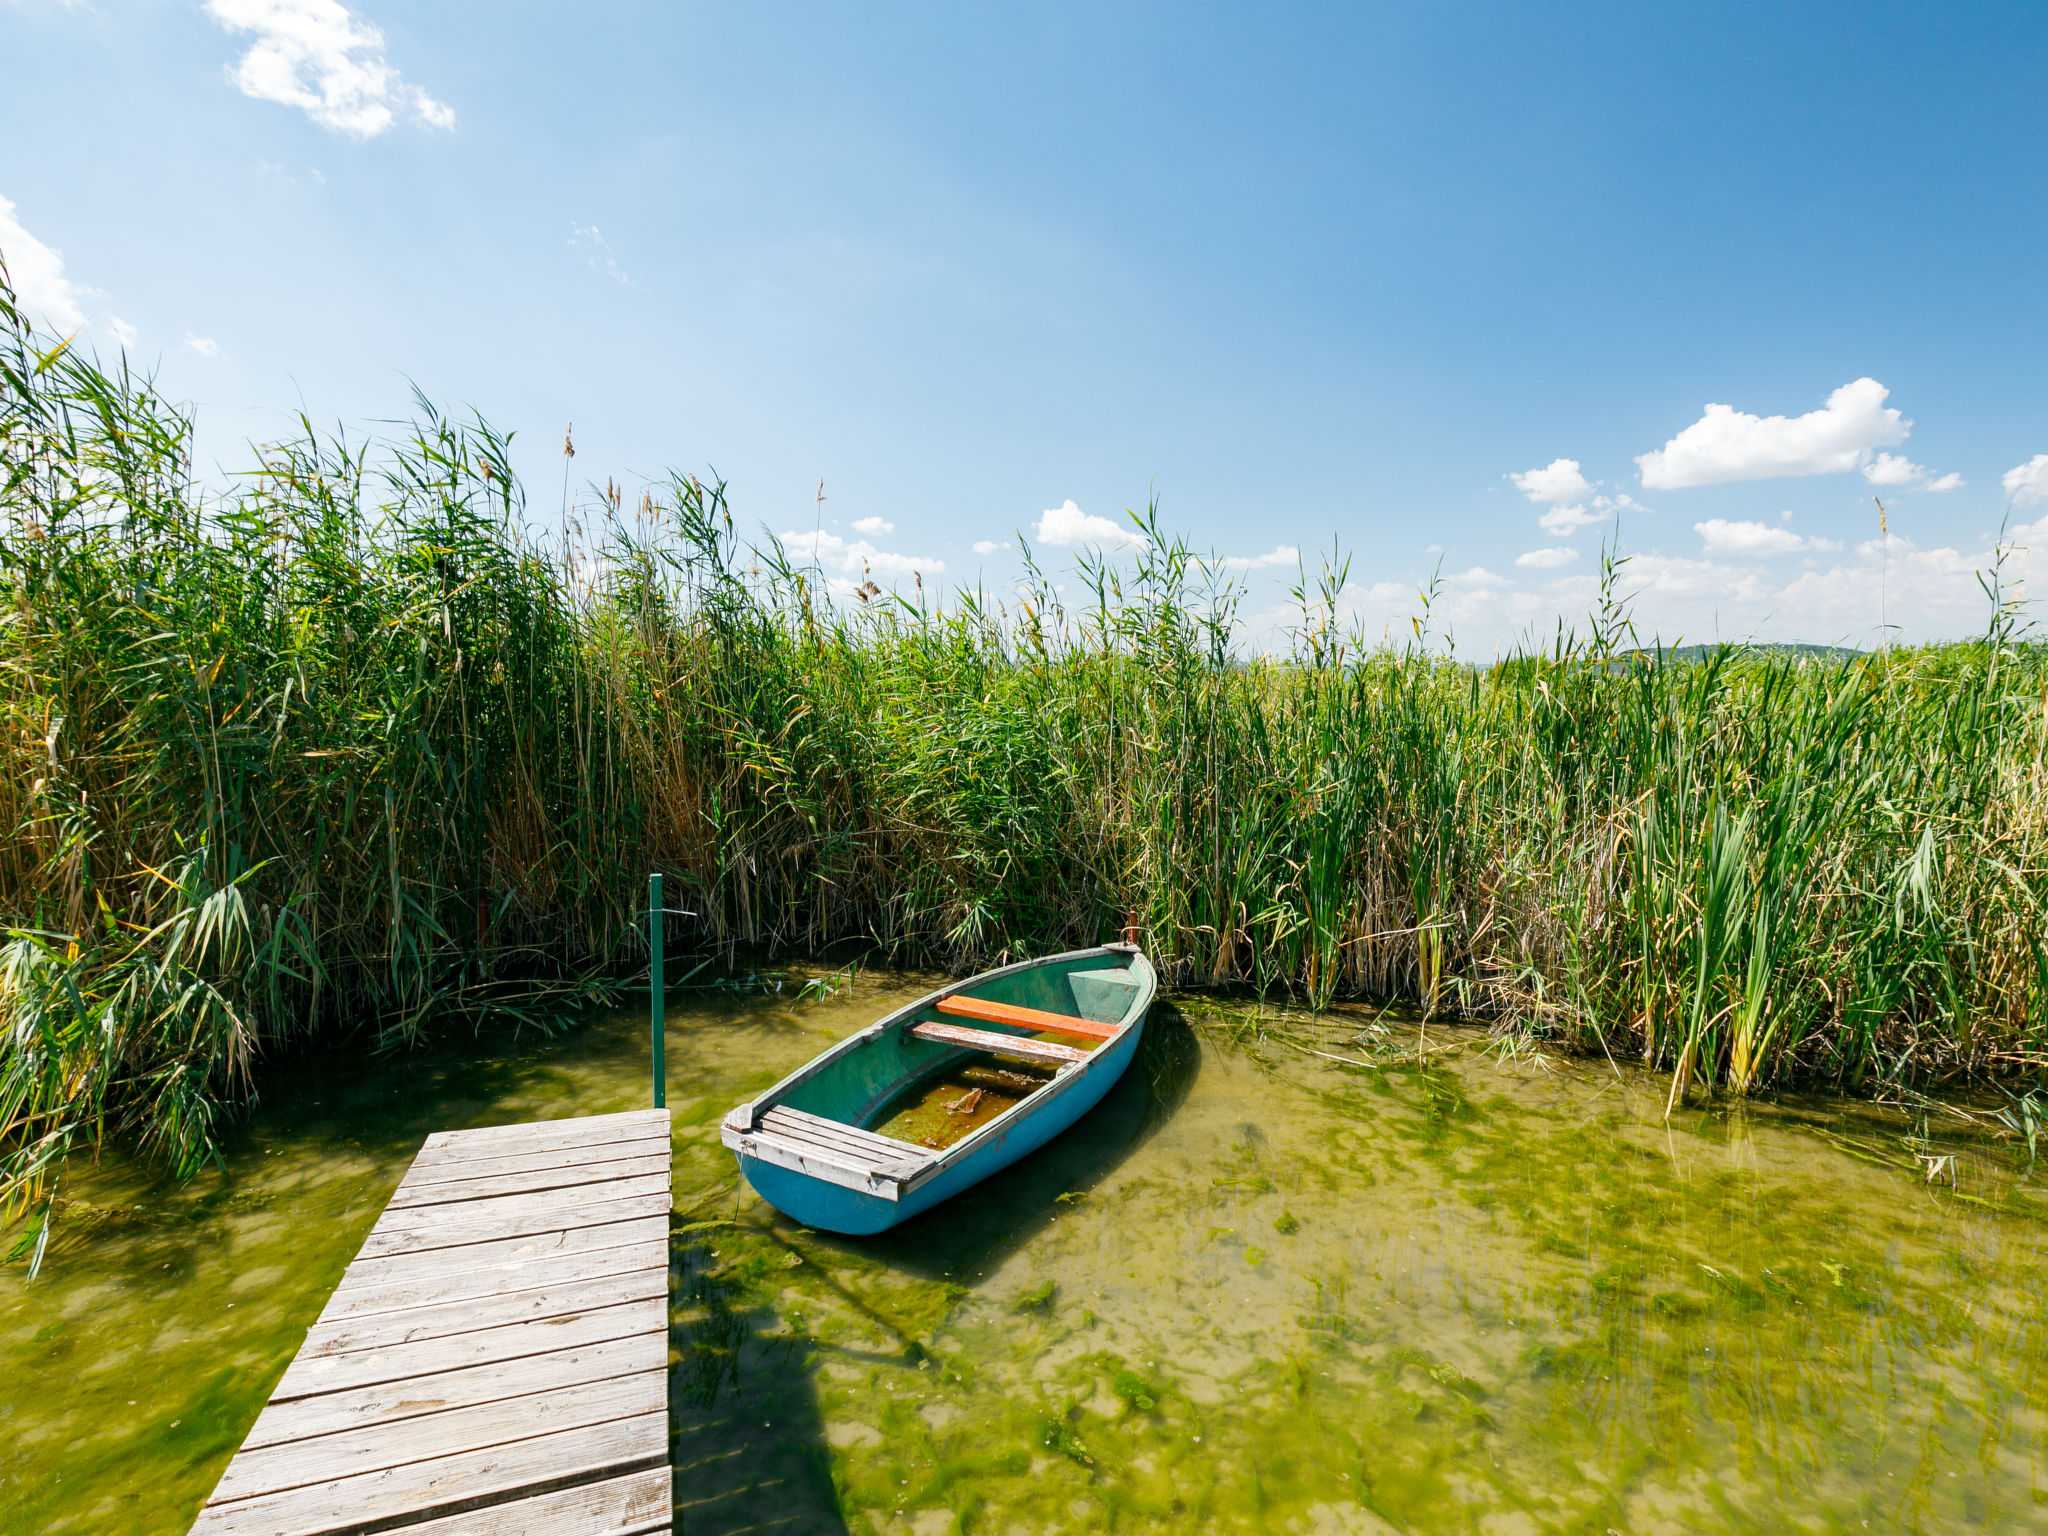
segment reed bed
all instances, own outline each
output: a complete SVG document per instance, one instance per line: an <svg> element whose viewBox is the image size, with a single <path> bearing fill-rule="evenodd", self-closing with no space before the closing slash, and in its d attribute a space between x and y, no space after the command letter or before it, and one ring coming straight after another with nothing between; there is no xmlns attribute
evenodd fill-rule
<svg viewBox="0 0 2048 1536"><path fill-rule="evenodd" d="M6 1199L47 1204L64 1155L116 1135L188 1171L202 1164L265 1053L318 1032L353 1031L368 1050L493 1014L536 1020L643 965L644 876L659 868L681 908L672 939L720 956L847 943L957 969L1136 933L1173 984L1285 994L1302 1004L1378 996L1660 1063L1682 1095L1789 1081L1919 1080L2044 1066L2044 660L1993 585L1984 639L1822 664L1726 649L1681 662L1634 646L1618 563L1586 631L1493 666L1362 643L1341 622L1342 570L1303 583L1285 654L1246 645L1234 590L1155 523L1143 552L1066 574L1071 604L1036 570L1003 595L833 600L770 539L743 541L719 486L691 477L588 499L572 541L532 536L500 432L421 404L411 429L372 445L304 426L228 489L202 492L190 475L191 422L145 378L28 331L0 283L0 824L0 1134Z"/></svg>

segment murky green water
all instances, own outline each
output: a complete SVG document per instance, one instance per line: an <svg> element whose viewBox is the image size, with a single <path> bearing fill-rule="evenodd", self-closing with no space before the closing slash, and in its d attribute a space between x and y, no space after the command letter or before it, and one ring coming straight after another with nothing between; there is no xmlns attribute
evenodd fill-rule
<svg viewBox="0 0 2048 1536"><path fill-rule="evenodd" d="M1500 1060L1470 1042L1415 1063L1362 1071L1273 1043L1247 1048L1213 1017L1156 1010L1138 1066L1091 1117L1033 1159L882 1239L846 1240L798 1230L737 1187L715 1128L722 1111L915 989L906 978L863 981L851 999L671 1001L671 1103L677 1108L673 1405L681 1531L1045 1532L1230 1530L1300 1532L2020 1531L2048 1526L2048 1347L2042 1285L2048 1194L2020 1151L1938 1115L1923 1142L1907 1117L1819 1101L1690 1113L1663 1123L1663 1085L1597 1064ZM624 1017L550 1044L469 1044L383 1064L306 1063L278 1082L221 1170L174 1190L115 1160L71 1175L69 1222L37 1281L0 1269L0 1520L8 1532L183 1531L424 1135L432 1129L632 1108L645 1102L645 1039ZM1918 1153L1955 1154L1956 1188L1924 1182Z"/></svg>

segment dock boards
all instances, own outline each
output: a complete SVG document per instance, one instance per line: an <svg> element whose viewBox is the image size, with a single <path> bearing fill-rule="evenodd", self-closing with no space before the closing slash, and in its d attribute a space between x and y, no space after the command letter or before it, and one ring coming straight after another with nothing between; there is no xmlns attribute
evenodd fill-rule
<svg viewBox="0 0 2048 1536"><path fill-rule="evenodd" d="M193 1526L194 1536L339 1536L401 1530L411 1536L660 1536L672 1529L667 1406L667 1293L670 1128L666 1109L437 1134L429 1137Z"/></svg>

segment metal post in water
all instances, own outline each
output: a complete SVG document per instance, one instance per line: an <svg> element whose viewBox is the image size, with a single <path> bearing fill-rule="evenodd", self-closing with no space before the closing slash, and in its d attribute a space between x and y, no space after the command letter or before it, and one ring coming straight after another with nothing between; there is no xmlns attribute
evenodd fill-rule
<svg viewBox="0 0 2048 1536"><path fill-rule="evenodd" d="M651 873L649 879L650 1006L653 1103L655 1108L665 1108L665 1044L663 946L664 911L661 873Z"/></svg>

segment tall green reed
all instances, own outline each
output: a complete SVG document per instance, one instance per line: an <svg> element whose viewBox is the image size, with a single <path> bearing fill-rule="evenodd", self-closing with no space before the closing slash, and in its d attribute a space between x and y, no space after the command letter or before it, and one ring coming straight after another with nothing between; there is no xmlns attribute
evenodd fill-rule
<svg viewBox="0 0 2048 1536"><path fill-rule="evenodd" d="M191 423L147 379L30 332L0 283L0 715L0 923L0 1196L47 1210L65 1154L120 1135L189 1172L205 1159L263 1055L299 1037L352 1030L368 1049L492 1014L536 1020L638 964L636 894L660 867L708 953L850 942L960 968L1138 932L1170 981L1330 999L1374 995L1642 1056L1673 1071L1673 1095L1801 1077L1848 1083L2045 1065L2043 660L1995 586L1983 640L1820 665L1724 648L1687 662L1635 645L1615 559L1587 630L1485 668L1349 631L1342 566L1303 575L1284 649L1248 645L1234 587L1147 513L1133 521L1142 546L1054 580L1032 560L1011 592L836 598L772 539L742 540L721 486L688 476L586 499L568 540L531 534L502 433L419 402L410 428L374 445L302 424L223 490L190 478Z"/></svg>

